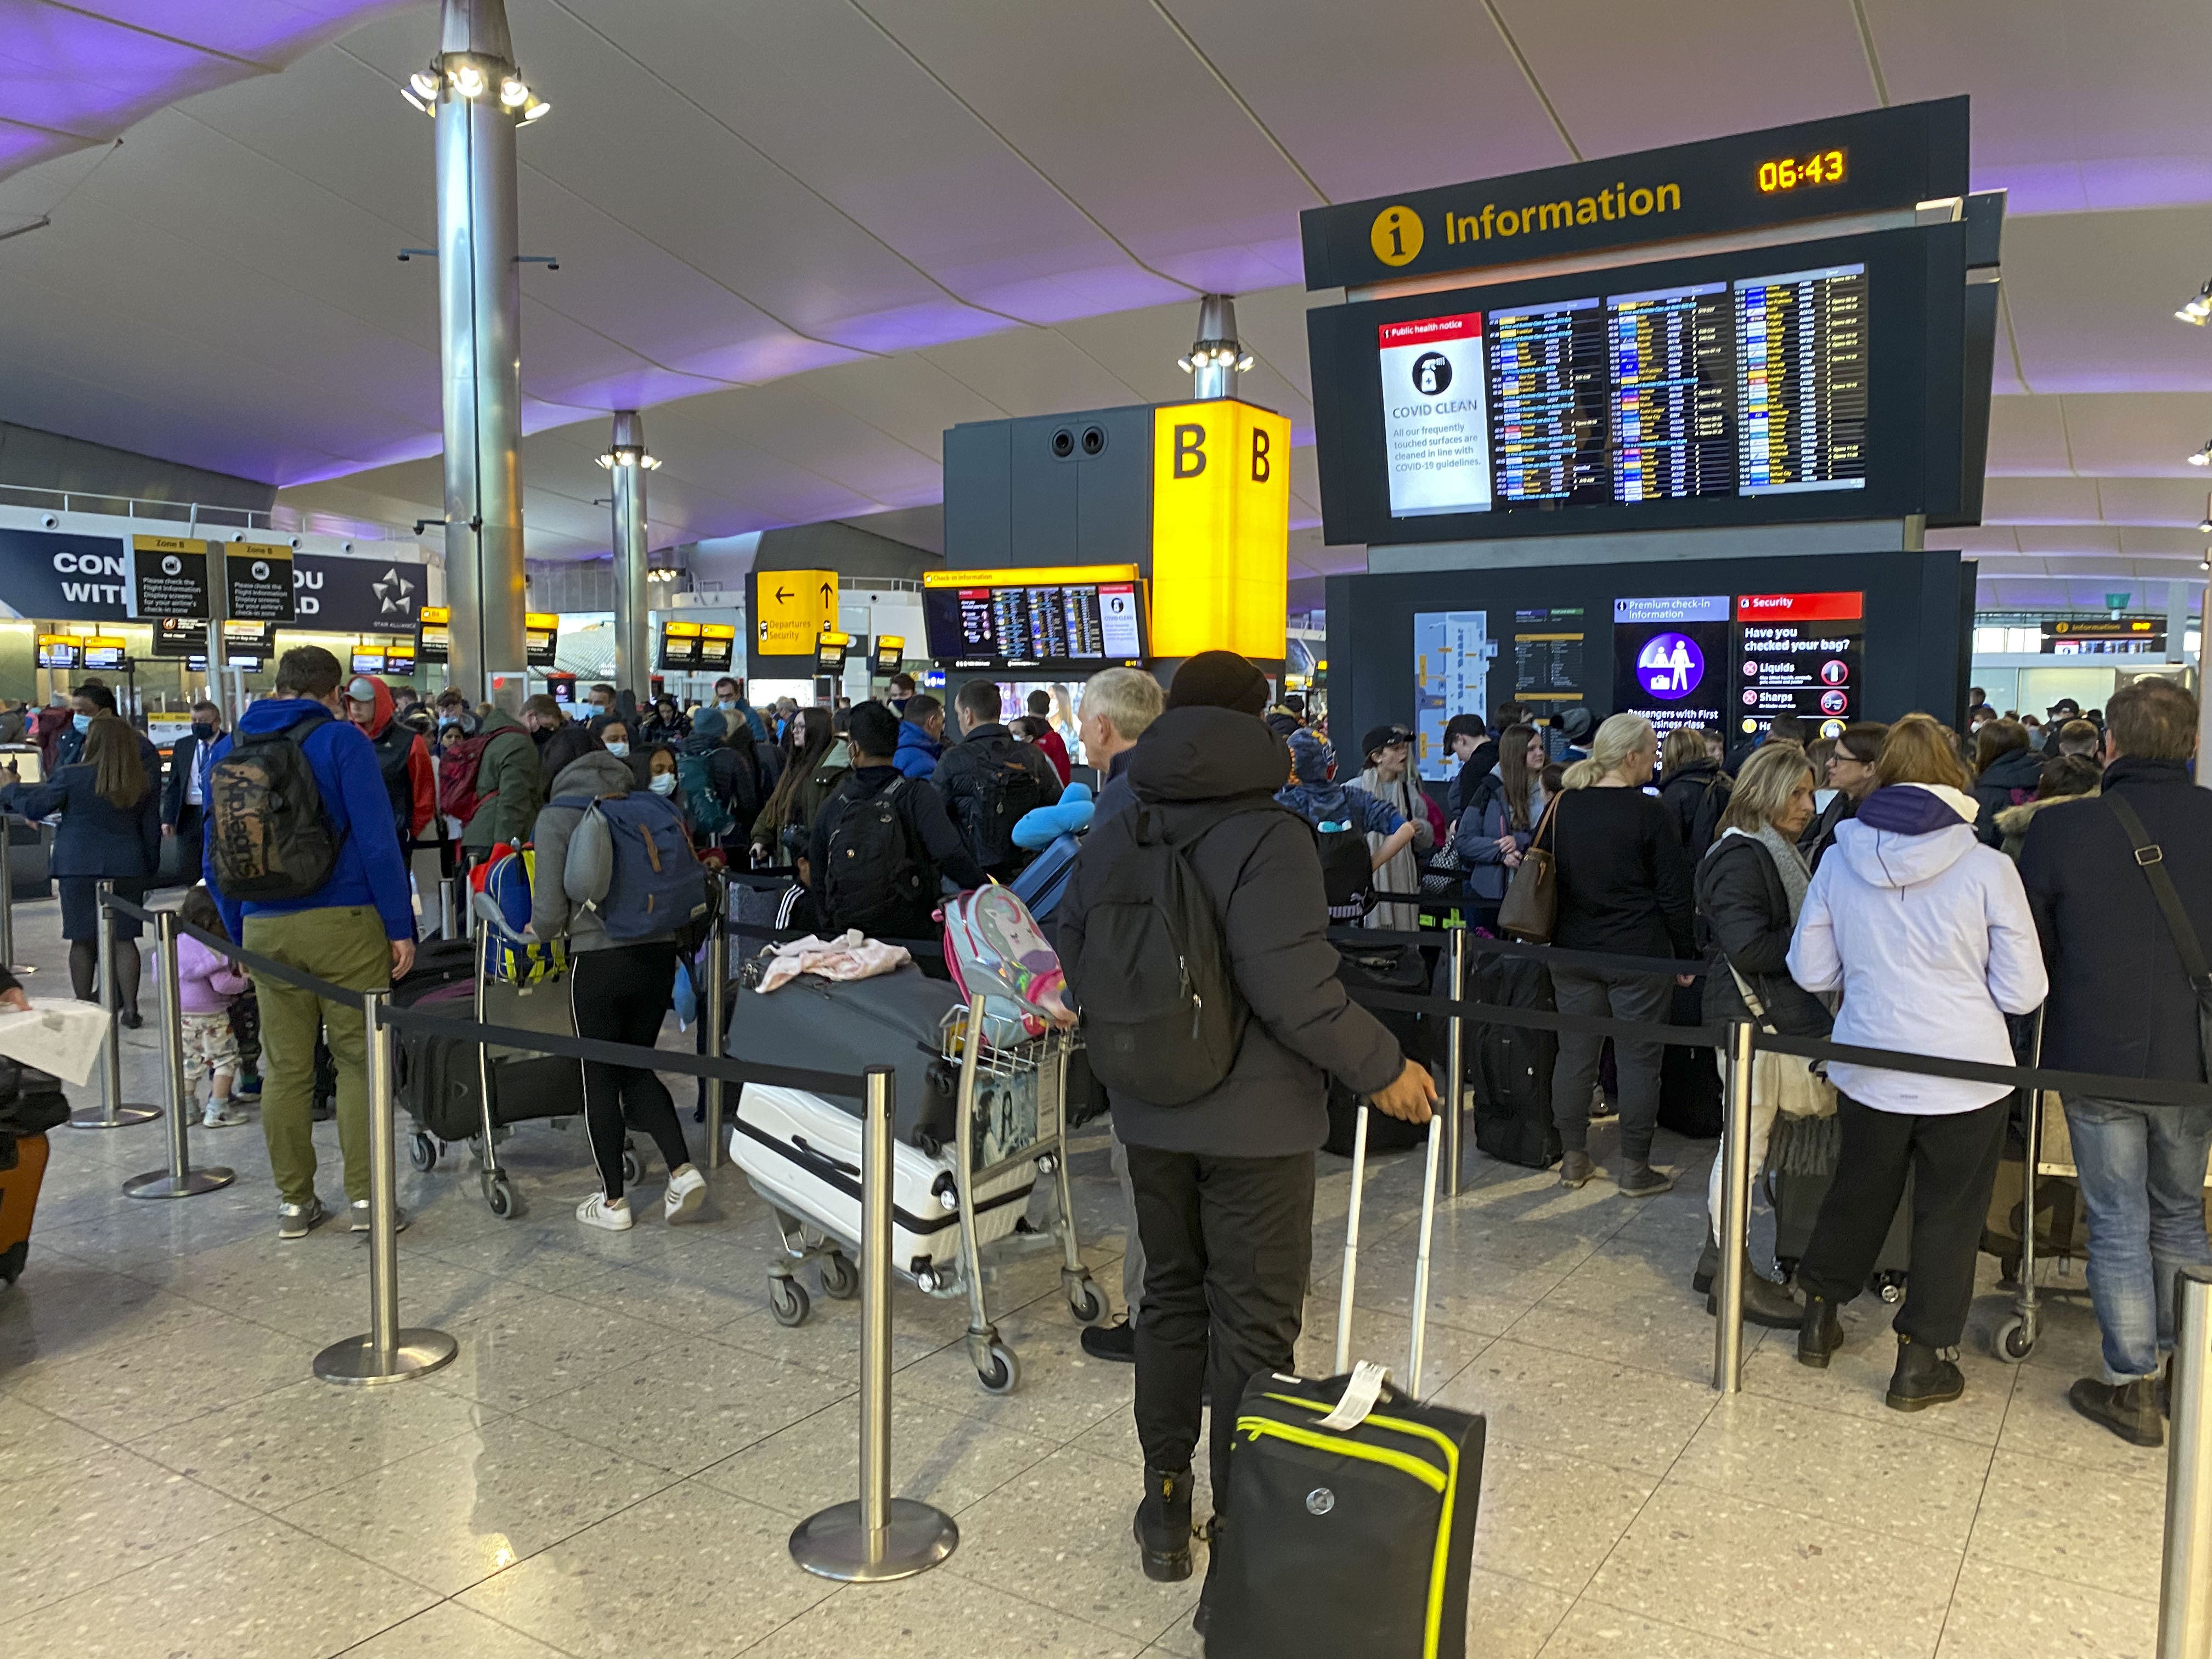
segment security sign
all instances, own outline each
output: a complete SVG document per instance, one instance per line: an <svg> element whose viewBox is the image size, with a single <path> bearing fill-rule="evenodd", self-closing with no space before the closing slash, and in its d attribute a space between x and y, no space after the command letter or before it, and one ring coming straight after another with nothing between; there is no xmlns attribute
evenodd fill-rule
<svg viewBox="0 0 2212 1659"><path fill-rule="evenodd" d="M817 641L838 621L838 575L834 570L757 570L752 573L753 656L816 658Z"/></svg>
<svg viewBox="0 0 2212 1659"><path fill-rule="evenodd" d="M292 554L290 547L235 543L228 550L228 616L236 621L292 623L296 617Z"/></svg>
<svg viewBox="0 0 2212 1659"><path fill-rule="evenodd" d="M1282 416L1235 399L1155 407L1152 580L1152 652L1156 657L1182 658L1212 648L1226 648L1262 661L1281 661L1285 653L1290 422Z"/></svg>

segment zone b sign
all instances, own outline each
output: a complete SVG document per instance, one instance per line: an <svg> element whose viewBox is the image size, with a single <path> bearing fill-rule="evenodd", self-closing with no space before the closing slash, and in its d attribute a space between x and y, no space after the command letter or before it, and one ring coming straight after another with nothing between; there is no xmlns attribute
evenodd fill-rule
<svg viewBox="0 0 2212 1659"><path fill-rule="evenodd" d="M1236 399L1155 407L1152 574L1154 655L1176 659L1224 647L1263 661L1282 659L1285 647L1290 428L1288 418Z"/></svg>

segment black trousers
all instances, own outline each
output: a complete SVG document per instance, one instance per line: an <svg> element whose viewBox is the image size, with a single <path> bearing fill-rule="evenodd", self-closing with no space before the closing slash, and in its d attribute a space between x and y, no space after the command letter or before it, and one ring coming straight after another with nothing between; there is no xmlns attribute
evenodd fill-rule
<svg viewBox="0 0 2212 1659"><path fill-rule="evenodd" d="M1212 1392L1210 1461L1215 1510L1224 1510L1237 1404L1249 1377L1264 1370L1291 1370L1311 1257L1315 1158L1311 1152L1268 1158L1213 1158L1130 1146L1127 1150L1139 1232L1147 1261L1143 1303L1135 1329L1135 1419L1147 1466L1164 1472L1187 1468L1196 1449L1206 1392Z"/></svg>
<svg viewBox="0 0 2212 1659"><path fill-rule="evenodd" d="M1898 1332L1923 1345L1945 1349L1959 1346L1972 1302L1976 1257L2003 1143L2010 1097L1968 1112L1935 1116L1877 1110L1846 1096L1838 1096L1840 1144L1837 1171L1799 1266L1797 1283L1809 1293L1843 1304L1865 1288L1903 1197L1909 1171L1912 1182L1911 1228L1905 1298L1894 1323Z"/></svg>
<svg viewBox="0 0 2212 1659"><path fill-rule="evenodd" d="M203 806L187 804L180 806L174 837L177 846L175 863L178 884L189 888L204 879L204 812Z"/></svg>
<svg viewBox="0 0 2212 1659"><path fill-rule="evenodd" d="M677 949L672 939L576 953L569 974L574 1022L579 1036L648 1047L654 1046L672 1000ZM650 1135L671 1172L692 1161L669 1091L653 1070L582 1061L587 1132L607 1198L623 1196L623 1155L627 1127L635 1127Z"/></svg>

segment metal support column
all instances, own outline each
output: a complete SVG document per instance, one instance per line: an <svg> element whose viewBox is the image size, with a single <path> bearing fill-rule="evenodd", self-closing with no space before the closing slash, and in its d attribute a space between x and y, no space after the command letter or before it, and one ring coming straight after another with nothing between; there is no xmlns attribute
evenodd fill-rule
<svg viewBox="0 0 2212 1659"><path fill-rule="evenodd" d="M2157 1659L2212 1659L2212 1270L2191 1265L2177 1273L2175 1293L2176 1344L2169 1372L2171 1426Z"/></svg>
<svg viewBox="0 0 2212 1659"><path fill-rule="evenodd" d="M397 1171L393 1091L395 1069L392 1030L384 1017L391 994L380 991L365 994L363 1014L367 1024L371 1223L369 1243L372 1328L368 1334L329 1345L316 1355L312 1366L318 1378L343 1385L376 1385L422 1376L452 1362L459 1351L454 1339L439 1329L400 1328L398 1308Z"/></svg>
<svg viewBox="0 0 2212 1659"><path fill-rule="evenodd" d="M797 1564L817 1576L848 1582L882 1582L911 1577L943 1562L958 1545L958 1528L951 1516L925 1503L892 1497L890 1468L893 1103L894 1072L885 1066L868 1069L861 1157L860 1297L861 1301L860 1489L859 1499L817 1512L794 1529L788 1546Z"/></svg>
<svg viewBox="0 0 2212 1659"><path fill-rule="evenodd" d="M730 940L724 918L719 915L708 943L707 1006L702 1019L708 1054L720 1059L726 1049ZM720 1167L725 1157L723 1132L726 1103L726 1085L723 1079L705 1079L709 1171Z"/></svg>
<svg viewBox="0 0 2212 1659"><path fill-rule="evenodd" d="M1449 1197L1459 1196L1463 1179L1464 1021L1456 1012L1449 1017L1446 1027L1445 1084L1439 1106L1444 1119L1445 1194ZM1449 931L1448 991L1455 1003L1466 998L1467 929L1458 926Z"/></svg>
<svg viewBox="0 0 2212 1659"><path fill-rule="evenodd" d="M519 710L526 663L520 412L520 307L516 131L528 106L508 106L505 88L520 84L503 0L443 0L440 51L434 70L447 544L446 581L450 618L448 683L474 702L489 700Z"/></svg>
<svg viewBox="0 0 2212 1659"><path fill-rule="evenodd" d="M0 814L0 963L10 975L20 979L36 971L34 967L15 962L13 908L14 900L12 864L13 828L14 819L11 815Z"/></svg>
<svg viewBox="0 0 2212 1659"><path fill-rule="evenodd" d="M613 414L611 441L604 460L611 477L616 683L647 699L653 670L647 589L647 507L645 475L653 464L645 450L641 418L636 410L617 410Z"/></svg>
<svg viewBox="0 0 2212 1659"><path fill-rule="evenodd" d="M179 1198L217 1190L235 1180L233 1170L219 1166L195 1171L191 1167L187 1131L195 1115L185 1075L178 963L179 915L165 908L155 914L166 1091L170 1122L168 1168L133 1177L123 1185L125 1195L141 1199Z"/></svg>
<svg viewBox="0 0 2212 1659"><path fill-rule="evenodd" d="M1726 1102L1721 1157L1723 1170L1713 1387L1724 1394L1741 1393L1743 1346L1743 1302L1751 1196L1750 1143L1755 1029L1748 1020L1730 1021Z"/></svg>
<svg viewBox="0 0 2212 1659"><path fill-rule="evenodd" d="M161 1115L158 1108L142 1103L124 1103L122 1097L120 1033L114 977L115 921L110 903L114 883L104 878L96 883L99 1002L107 1021L100 1059L102 1103L99 1109L82 1109L72 1114L69 1123L73 1127L109 1129L150 1121Z"/></svg>

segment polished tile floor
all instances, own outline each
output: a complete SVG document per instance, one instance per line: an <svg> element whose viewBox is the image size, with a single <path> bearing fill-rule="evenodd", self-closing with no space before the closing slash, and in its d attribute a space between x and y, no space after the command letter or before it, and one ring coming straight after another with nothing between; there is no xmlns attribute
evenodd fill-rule
<svg viewBox="0 0 2212 1659"><path fill-rule="evenodd" d="M131 1659L696 1656L1199 1656L1188 1619L1199 1587L1145 1581L1127 1536L1141 1462L1129 1414L1131 1372L1082 1356L1045 1242L1003 1251L993 1288L1024 1376L1009 1398L981 1392L962 1346L963 1307L898 1291L894 1468L897 1490L956 1513L963 1541L943 1569L896 1586L840 1588L796 1570L785 1545L796 1521L854 1488L856 1304L816 1297L810 1323L787 1331L766 1310L764 1207L725 1170L705 1224L672 1232L657 1220L658 1170L629 1235L585 1232L568 1212L590 1184L580 1130L526 1126L507 1143L529 1212L494 1219L459 1156L426 1176L404 1167L403 1315L459 1339L460 1360L423 1382L357 1393L311 1377L315 1350L367 1324L364 1241L332 1229L280 1246L258 1130L192 1131L195 1157L239 1169L232 1188L175 1203L126 1200L120 1182L163 1162L166 1125L58 1133L27 1273L0 1302L0 1653ZM2020 1368L1986 1358L1987 1330L2007 1308L1987 1261L1960 1404L1907 1418L1884 1408L1887 1310L1865 1298L1848 1311L1849 1345L1825 1375L1753 1328L1744 1394L1724 1402L1708 1388L1711 1325L1686 1288L1703 1187L1635 1204L1596 1183L1579 1194L1470 1153L1470 1188L1438 1217L1426 1384L1437 1399L1489 1416L1468 1650L1482 1659L1885 1659L2148 1656L2154 1630L2165 1455L2133 1449L2071 1415L2063 1396L2096 1348L2077 1273L2059 1276L2044 1343ZM1400 1156L1371 1174L1358 1297L1359 1352L1402 1364L1418 1201L1418 1160ZM1347 1166L1324 1158L1304 1364L1325 1370L1334 1328ZM1074 1160L1087 1257L1118 1304L1120 1225L1102 1144ZM50 904L18 914L44 992L59 978ZM126 1039L131 1092L142 1098L159 1078L152 1026ZM1706 1148L1666 1144L1677 1170L1701 1177ZM325 1200L337 1198L334 1137L325 1125Z"/></svg>

